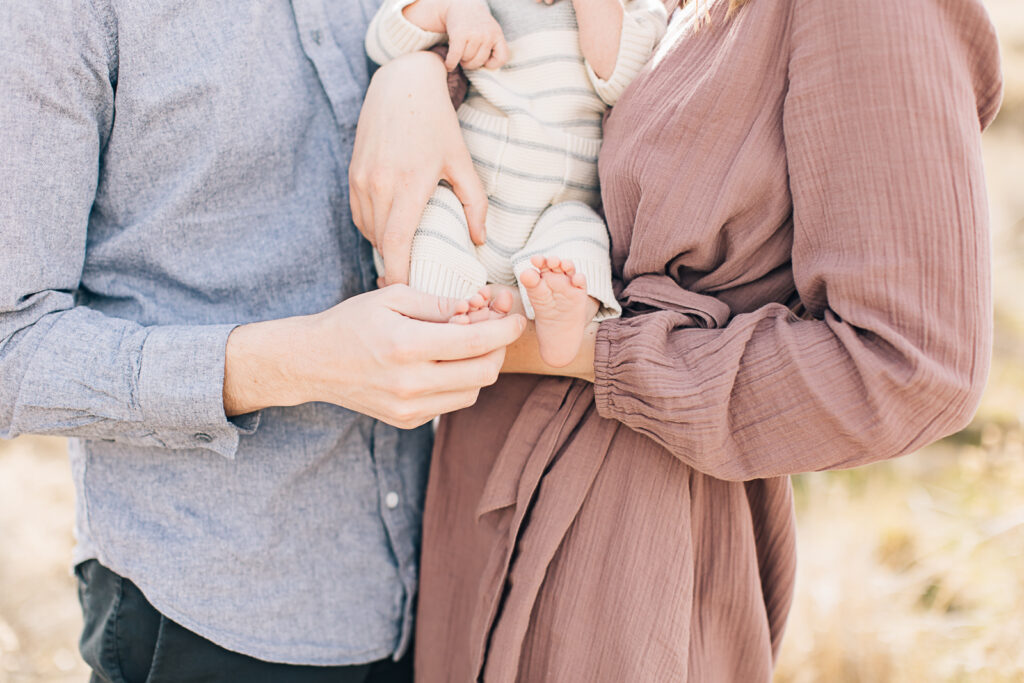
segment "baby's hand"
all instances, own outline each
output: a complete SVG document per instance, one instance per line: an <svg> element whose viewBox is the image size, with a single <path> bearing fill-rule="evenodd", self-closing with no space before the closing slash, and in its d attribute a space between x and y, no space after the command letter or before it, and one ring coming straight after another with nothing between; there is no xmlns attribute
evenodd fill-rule
<svg viewBox="0 0 1024 683"><path fill-rule="evenodd" d="M446 31L448 35L449 49L445 63L448 70L452 71L461 63L464 68L469 69L487 68L491 69L501 67L508 60L508 49L501 28L490 12L484 0L450 0L445 19Z"/></svg>

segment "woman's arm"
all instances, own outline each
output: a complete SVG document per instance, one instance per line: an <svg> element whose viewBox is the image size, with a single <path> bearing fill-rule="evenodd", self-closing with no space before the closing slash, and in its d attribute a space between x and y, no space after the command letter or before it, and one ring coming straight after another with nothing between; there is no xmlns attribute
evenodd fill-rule
<svg viewBox="0 0 1024 683"><path fill-rule="evenodd" d="M797 0L793 11L788 91L784 105L784 132L794 219L793 271L800 298L816 319L802 321L777 304L735 317L722 329L683 328L682 315L667 310L601 323L595 347L595 393L598 412L654 439L696 469L722 479L741 480L859 465L909 452L965 426L972 416L985 384L991 348L991 316L987 205L978 130L992 120L999 101L1000 79L995 34L979 1L908 0L900 3L876 0L853 4Z"/></svg>
<svg viewBox="0 0 1024 683"><path fill-rule="evenodd" d="M599 97L609 106L613 106L621 94L650 58L658 42L665 33L668 17L665 4L660 0L620 0L573 0L578 25L580 48L586 62L588 75Z"/></svg>
<svg viewBox="0 0 1024 683"><path fill-rule="evenodd" d="M572 0L577 18L581 53L599 78L607 80L612 75L619 51L619 44L625 10L621 0Z"/></svg>
<svg viewBox="0 0 1024 683"><path fill-rule="evenodd" d="M554 375L580 378L594 383L594 349L599 324L595 322L589 323L585 330L579 351L575 359L566 366L556 368L545 363L540 356L534 321L529 320L521 337L507 347L501 373L520 373Z"/></svg>

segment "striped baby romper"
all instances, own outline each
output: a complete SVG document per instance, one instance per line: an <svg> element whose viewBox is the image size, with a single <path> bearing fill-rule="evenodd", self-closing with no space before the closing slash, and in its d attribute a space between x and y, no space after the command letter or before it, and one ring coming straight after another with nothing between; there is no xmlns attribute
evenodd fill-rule
<svg viewBox="0 0 1024 683"><path fill-rule="evenodd" d="M529 258L538 254L570 259L586 277L588 293L602 304L596 319L616 317L621 311L612 289L607 227L594 209L600 201L597 164L603 115L650 57L668 22L662 0L631 0L626 3L618 54L612 75L605 81L596 75L581 53L574 9L569 0L547 5L528 0L489 0L491 12L503 30L509 49L509 60L502 68L466 71L471 87L457 114L466 143L489 198L486 244L476 247L470 239L462 205L449 187L439 185L424 211L413 242L410 269L410 287L441 296L467 298L487 282L516 286L520 272L532 267ZM385 0L369 26L365 45L370 58L380 65L402 54L424 49L445 41L445 35L424 31L407 20L401 12L412 0ZM519 284L528 317L534 317L528 297ZM384 270L377 254L378 273Z"/></svg>

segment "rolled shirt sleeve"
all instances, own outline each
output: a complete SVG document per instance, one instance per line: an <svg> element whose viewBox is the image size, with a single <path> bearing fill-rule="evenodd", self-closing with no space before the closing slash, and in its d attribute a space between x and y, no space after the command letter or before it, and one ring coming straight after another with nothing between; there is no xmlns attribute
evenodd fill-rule
<svg viewBox="0 0 1024 683"><path fill-rule="evenodd" d="M171 448L205 448L229 457L234 454L240 434L255 429L256 415L234 422L226 418L222 399L225 347L232 325L147 327L75 304L85 260L89 218L97 186L100 158L114 118L114 90L117 77L116 20L108 9L89 2L75 2L68 12L50 12L44 5L0 7L0 51L6 68L0 74L0 126L5 132L5 149L0 157L0 397L0 436L10 438L22 433L55 434Z"/></svg>

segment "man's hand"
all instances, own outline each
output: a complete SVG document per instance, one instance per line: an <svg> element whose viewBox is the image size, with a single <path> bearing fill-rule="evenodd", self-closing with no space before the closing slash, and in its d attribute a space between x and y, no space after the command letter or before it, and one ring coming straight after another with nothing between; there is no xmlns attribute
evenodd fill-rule
<svg viewBox="0 0 1024 683"><path fill-rule="evenodd" d="M505 347L521 335L526 321L519 315L468 325L456 325L445 322L457 311L456 302L427 295L399 285L357 296L319 314L240 326L228 337L225 372L224 399L226 414L235 415L271 406L287 406L312 401L325 401L360 412L401 428L410 428L426 423L438 415L474 404L480 388L496 381L504 359Z"/></svg>
<svg viewBox="0 0 1024 683"><path fill-rule="evenodd" d="M439 181L446 180L463 204L473 243L483 244L487 197L464 142L456 115L448 95L444 65L438 55L427 51L399 57L378 70L370 84L359 119L352 161L349 168L350 200L354 222L363 234L381 253L385 266L385 284L407 283L412 240L424 208Z"/></svg>

